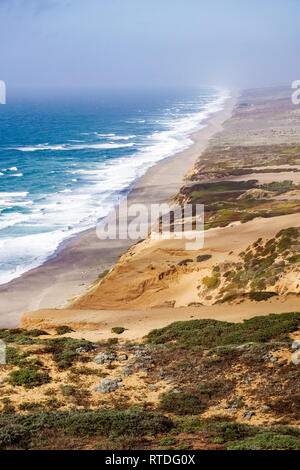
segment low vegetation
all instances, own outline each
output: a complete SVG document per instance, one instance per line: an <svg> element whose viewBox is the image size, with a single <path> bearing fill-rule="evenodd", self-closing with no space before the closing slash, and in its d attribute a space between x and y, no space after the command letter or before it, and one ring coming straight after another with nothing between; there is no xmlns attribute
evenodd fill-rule
<svg viewBox="0 0 300 470"><path fill-rule="evenodd" d="M271 340L291 342L288 335L300 328L300 313L295 312L278 315L274 314L256 317L246 320L241 323L233 323L214 320L210 319L183 321L175 322L161 329L152 330L146 337L147 342L154 344L168 344L172 347L187 348L210 348L220 346L233 345L237 345L249 342L264 343Z"/></svg>
<svg viewBox="0 0 300 470"><path fill-rule="evenodd" d="M118 334L122 334L125 330L125 328L121 327L113 327L111 331L112 331L112 333Z"/></svg>
<svg viewBox="0 0 300 470"><path fill-rule="evenodd" d="M164 328L149 333L144 344L122 343L116 348L109 342L95 344L73 338L41 334L33 337L39 341L30 344L8 343L7 352L6 379L0 390L0 449L21 449L192 449L201 446L206 449L299 449L300 434L297 425L300 419L300 395L296 393L300 386L299 366L285 359L291 351L292 339L300 327L300 313L290 313L257 317L240 323L233 323L214 320L192 320L173 323ZM105 395L95 394L94 386L109 378L121 377L121 389ZM132 374L139 384L133 396L129 393ZM266 421L268 425L249 423L253 417ZM27 337L26 330L17 330L16 338ZM96 356L108 362L95 363Z"/></svg>
<svg viewBox="0 0 300 470"><path fill-rule="evenodd" d="M166 432L173 427L171 420L161 414L134 410L123 411L96 410L98 411L86 412L82 411L62 412L57 411L49 412L28 413L24 415L18 414L13 415L5 414L0 415L0 449L8 447L15 446L27 448L38 434L40 440L47 440L52 434L57 434L57 438L63 439L63 436L88 437L107 437L112 436L116 437L120 436L137 437L156 434Z"/></svg>
<svg viewBox="0 0 300 470"><path fill-rule="evenodd" d="M225 302L232 301L236 299L248 298L255 301L264 301L274 296L284 294L288 292L297 294L299 290L296 284L293 292L290 280L286 282L284 280L289 274L293 275L296 280L299 276L299 266L300 258L299 249L300 233L299 228L291 227L277 233L275 237L267 240L258 239L244 251L239 254L239 260L234 262L227 261L216 266L212 270L211 275L202 278L200 288L202 287L199 294L205 297L205 289L214 295L214 302Z"/></svg>

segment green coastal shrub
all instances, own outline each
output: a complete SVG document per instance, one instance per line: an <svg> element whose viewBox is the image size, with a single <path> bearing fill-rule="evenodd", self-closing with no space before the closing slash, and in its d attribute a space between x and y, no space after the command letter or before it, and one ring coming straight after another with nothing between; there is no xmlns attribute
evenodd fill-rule
<svg viewBox="0 0 300 470"><path fill-rule="evenodd" d="M176 439L171 436L166 436L160 439L160 445L164 447L168 447L176 445L177 442Z"/></svg>
<svg viewBox="0 0 300 470"><path fill-rule="evenodd" d="M268 433L262 433L239 442L234 442L227 444L227 449L230 450L300 450L300 439L296 437L287 435L282 435L270 432Z"/></svg>
<svg viewBox="0 0 300 470"><path fill-rule="evenodd" d="M44 335L48 335L48 333L43 330L37 329L31 329L33 330L29 330L23 333L26 335L32 337L36 337Z"/></svg>
<svg viewBox="0 0 300 470"><path fill-rule="evenodd" d="M55 328L57 335L62 335L73 332L75 331L68 326L66 325L62 325L60 326L59 326Z"/></svg>
<svg viewBox="0 0 300 470"><path fill-rule="evenodd" d="M197 396L192 395L185 393L176 393L160 394L159 400L158 409L163 411L172 412L179 415L198 414L203 412L206 407Z"/></svg>
<svg viewBox="0 0 300 470"><path fill-rule="evenodd" d="M86 351L89 351L93 349L92 343L86 340L82 339L81 340L67 337L57 338L47 340L46 345L44 351L46 353L52 353L53 360L56 362L58 369L62 370L68 368L72 366L74 362L80 358L80 353L78 352L78 348L81 348Z"/></svg>
<svg viewBox="0 0 300 470"><path fill-rule="evenodd" d="M11 385L16 386L23 386L26 388L31 388L42 385L51 381L50 376L46 373L39 372L36 368L30 367L25 367L20 369L10 372L8 381Z"/></svg>
<svg viewBox="0 0 300 470"><path fill-rule="evenodd" d="M292 312L281 314L273 314L251 318L240 323L233 323L225 322L209 319L182 321L175 322L163 328L152 330L146 337L147 343L160 344L169 344L173 347L190 348L210 348L219 346L243 344L249 342L265 343L271 340L285 341L290 342L288 334L298 329L300 325L300 312Z"/></svg>
<svg viewBox="0 0 300 470"><path fill-rule="evenodd" d="M63 396L70 396L74 394L76 390L73 386L69 385L60 385L60 390Z"/></svg>
<svg viewBox="0 0 300 470"><path fill-rule="evenodd" d="M218 287L220 283L220 279L219 275L215 273L211 276L206 276L202 279L202 283L209 289L214 289Z"/></svg>
<svg viewBox="0 0 300 470"><path fill-rule="evenodd" d="M300 263L300 254L296 254L288 258L288 261L291 263Z"/></svg>
<svg viewBox="0 0 300 470"><path fill-rule="evenodd" d="M274 292L265 292L261 291L263 292L250 292L249 295L250 300L259 301L264 301L274 296L277 296L278 294Z"/></svg>
<svg viewBox="0 0 300 470"><path fill-rule="evenodd" d="M47 434L51 430L58 435L89 437L100 436L133 436L137 437L165 433L172 429L173 425L172 421L168 418L158 413L134 410L124 411L105 410L83 411L76 410L74 411L42 411L34 413L20 414L12 414L0 415L0 449L16 444L20 448L28 448L32 439L37 435Z"/></svg>
<svg viewBox="0 0 300 470"><path fill-rule="evenodd" d="M215 430L217 433L219 438L221 438L223 442L225 442L244 439L255 434L257 432L255 427L252 427L242 423L232 422L221 422L219 423L214 423L210 425L211 429Z"/></svg>
<svg viewBox="0 0 300 470"><path fill-rule="evenodd" d="M111 330L112 333L118 334L122 334L125 330L125 328L121 327L113 327Z"/></svg>

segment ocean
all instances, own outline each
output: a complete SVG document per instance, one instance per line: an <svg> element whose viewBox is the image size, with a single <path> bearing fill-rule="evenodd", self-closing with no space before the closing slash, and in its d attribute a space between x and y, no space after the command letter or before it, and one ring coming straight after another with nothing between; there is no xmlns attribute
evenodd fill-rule
<svg viewBox="0 0 300 470"><path fill-rule="evenodd" d="M159 161L189 147L192 143L190 134L204 126L204 120L213 113L221 109L228 95L227 90L198 88L194 89L170 89L130 91L126 90L110 90L86 93L62 93L44 96L25 96L7 97L7 105L0 105L0 284L3 284L40 265L55 253L66 239L94 226L98 220L106 216L122 197L126 195L135 181L144 174L147 169Z"/></svg>

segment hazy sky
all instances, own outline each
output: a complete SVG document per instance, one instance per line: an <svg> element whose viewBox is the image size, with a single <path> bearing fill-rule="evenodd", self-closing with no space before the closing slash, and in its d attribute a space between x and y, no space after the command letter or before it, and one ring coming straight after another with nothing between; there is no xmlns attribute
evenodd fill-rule
<svg viewBox="0 0 300 470"><path fill-rule="evenodd" d="M5 80L8 88L18 86L33 87L64 86L83 87L98 87L110 85L213 85L256 86L274 84L290 84L292 80L300 79L300 0L63 0L0 0L0 79Z"/></svg>

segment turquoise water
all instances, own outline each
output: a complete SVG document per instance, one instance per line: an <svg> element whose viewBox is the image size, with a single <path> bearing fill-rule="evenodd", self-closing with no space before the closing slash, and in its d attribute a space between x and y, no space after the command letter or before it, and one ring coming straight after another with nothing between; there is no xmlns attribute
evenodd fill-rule
<svg viewBox="0 0 300 470"><path fill-rule="evenodd" d="M226 91L213 89L165 90L130 92L124 90L80 95L55 95L46 97L11 97L6 105L0 105L0 284L6 283L32 268L40 265L56 251L62 241L86 229L93 227L99 219L105 217L114 206L129 190L134 181L158 161L184 149L191 145L190 134L203 126L203 121L212 113L221 109L227 95Z"/></svg>

